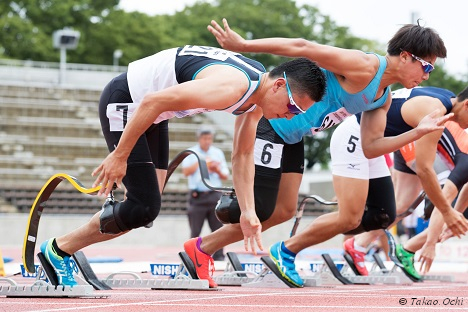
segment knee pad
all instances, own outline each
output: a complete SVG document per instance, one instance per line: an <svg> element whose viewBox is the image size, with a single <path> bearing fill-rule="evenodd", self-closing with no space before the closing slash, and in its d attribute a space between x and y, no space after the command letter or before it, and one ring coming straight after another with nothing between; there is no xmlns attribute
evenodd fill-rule
<svg viewBox="0 0 468 312"><path fill-rule="evenodd" d="M389 227L394 221L396 217L395 213L389 212L389 208L366 207L366 210L364 214L361 222L362 228L366 231L381 229L385 229Z"/></svg>
<svg viewBox="0 0 468 312"><path fill-rule="evenodd" d="M369 231L379 229L386 229L389 225L393 223L396 217L396 206L393 185L390 176L378 178L369 180L369 184L368 197L366 203L366 208L361 221L362 228L366 231Z"/></svg>

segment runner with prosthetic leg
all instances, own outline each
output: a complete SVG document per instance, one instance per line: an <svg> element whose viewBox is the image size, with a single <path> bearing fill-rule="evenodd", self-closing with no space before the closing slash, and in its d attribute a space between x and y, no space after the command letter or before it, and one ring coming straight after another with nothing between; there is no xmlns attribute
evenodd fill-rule
<svg viewBox="0 0 468 312"><path fill-rule="evenodd" d="M235 141L233 145L233 180L237 193L247 212L253 211L254 196L253 191L253 145L249 142L254 140L256 126L260 118L290 118L305 111L324 96L326 82L324 74L315 63L304 58L297 58L281 64L267 72L261 63L233 52L213 47L187 45L162 51L129 64L128 71L111 80L104 89L99 102L99 116L103 133L110 153L92 173L96 178L93 187L102 186L97 195L109 196L115 183L119 188L123 182L126 189L126 199L120 202L115 201L109 202L84 225L64 235L44 242L42 250L62 279L62 285L75 285L70 273L69 257L79 250L90 245L115 238L131 230L148 225L158 216L161 206L161 193L167 171L169 152L168 120L174 117L179 118L216 110L236 115ZM260 222L254 212L243 216L244 237L254 240L259 234Z"/></svg>

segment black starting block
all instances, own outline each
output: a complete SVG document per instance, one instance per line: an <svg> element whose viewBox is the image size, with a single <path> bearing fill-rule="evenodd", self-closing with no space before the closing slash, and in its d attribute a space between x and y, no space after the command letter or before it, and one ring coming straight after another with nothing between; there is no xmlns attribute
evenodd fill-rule
<svg viewBox="0 0 468 312"><path fill-rule="evenodd" d="M392 284L409 285L413 282L402 273L397 269L400 267L395 264L391 270L387 269L380 257L376 254L373 255L374 263L369 271L369 276L364 276L360 275L350 255L345 254L344 257L345 261L345 265L338 271L340 275L352 284ZM330 267L336 266L331 258L325 263ZM341 278L334 274L337 279L341 281Z"/></svg>

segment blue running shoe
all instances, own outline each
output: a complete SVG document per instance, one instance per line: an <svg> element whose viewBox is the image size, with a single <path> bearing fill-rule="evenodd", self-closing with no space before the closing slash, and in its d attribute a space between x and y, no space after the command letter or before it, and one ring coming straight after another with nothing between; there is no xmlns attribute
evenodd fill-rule
<svg viewBox="0 0 468 312"><path fill-rule="evenodd" d="M78 285L73 276L73 270L70 263L70 257L65 257L63 258L57 254L53 248L52 243L53 239L50 239L44 242L43 242L40 248L41 251L48 261L53 267L58 279L59 284L65 286L70 286L72 287Z"/></svg>
<svg viewBox="0 0 468 312"><path fill-rule="evenodd" d="M304 283L295 269L295 257L287 254L282 251L281 246L284 243L281 241L274 244L270 247L270 256L275 263L281 273L283 277L293 284L298 287L303 287Z"/></svg>

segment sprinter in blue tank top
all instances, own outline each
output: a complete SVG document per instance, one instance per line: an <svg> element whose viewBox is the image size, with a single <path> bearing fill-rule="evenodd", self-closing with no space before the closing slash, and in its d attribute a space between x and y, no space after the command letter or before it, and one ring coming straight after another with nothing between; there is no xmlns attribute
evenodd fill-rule
<svg viewBox="0 0 468 312"><path fill-rule="evenodd" d="M436 129L443 123L443 119L437 122L438 115L428 116L418 128L394 138L383 138L386 117L391 101L389 94L389 85L399 82L406 88L411 88L428 79L437 57L446 58L446 49L442 40L434 30L416 25L404 25L389 42L386 56L381 56L356 50L348 50L314 43L303 39L273 38L246 40L229 28L228 22L224 18L223 27L212 21L208 29L216 38L223 48L241 52L269 53L291 57L305 57L318 63L327 76L327 94L324 100L316 103L304 114L304 118L297 116L288 122L260 120L257 129L257 137L255 141L255 178L254 182L255 210L262 223L262 231L292 218L295 212L298 200L298 191L301 183L304 165L304 150L302 137L328 128L340 122L349 115L364 111L362 123L367 132L362 134L366 157L375 157L392 151ZM239 224L230 224L202 238L199 245L200 251L210 255L218 249L242 239L242 232ZM230 208L234 210L224 222L234 223L243 218L238 206L234 201ZM262 250L261 237L257 235L256 240L244 241L245 248L255 252L255 242ZM334 227L326 225L326 230L334 231ZM337 233L327 233L332 238Z"/></svg>

